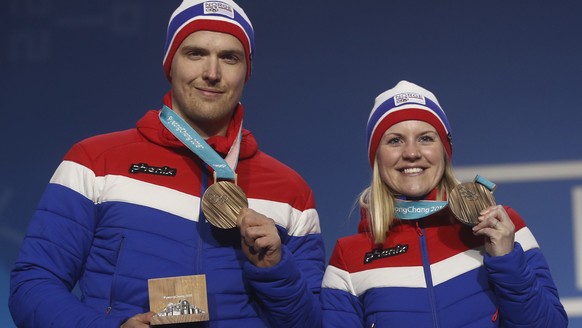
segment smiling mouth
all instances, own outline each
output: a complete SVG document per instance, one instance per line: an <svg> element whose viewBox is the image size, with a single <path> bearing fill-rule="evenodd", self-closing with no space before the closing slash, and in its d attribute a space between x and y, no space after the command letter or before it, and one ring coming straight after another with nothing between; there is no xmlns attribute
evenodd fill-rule
<svg viewBox="0 0 582 328"><path fill-rule="evenodd" d="M224 93L224 91L220 89L211 87L206 85L202 85L196 86L198 85L193 85L194 88L200 92L206 94L211 95L215 95Z"/></svg>
<svg viewBox="0 0 582 328"><path fill-rule="evenodd" d="M198 88L198 90L205 94L222 94L223 92L219 90L212 89Z"/></svg>
<svg viewBox="0 0 582 328"><path fill-rule="evenodd" d="M422 168L421 168L415 167L417 168L404 168L399 171L405 174L414 174L421 173L425 170Z"/></svg>

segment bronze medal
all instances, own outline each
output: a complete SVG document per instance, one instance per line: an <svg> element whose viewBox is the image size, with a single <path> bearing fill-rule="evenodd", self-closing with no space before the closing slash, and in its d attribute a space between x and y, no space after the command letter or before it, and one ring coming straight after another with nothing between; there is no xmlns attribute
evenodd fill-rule
<svg viewBox="0 0 582 328"><path fill-rule="evenodd" d="M481 210L496 204L496 202L492 191L482 184L477 182L469 182L465 183L462 183L456 186L449 195L449 207L455 218L465 224L471 226L473 226L479 223L478 216L479 218Z"/></svg>
<svg viewBox="0 0 582 328"><path fill-rule="evenodd" d="M218 181L213 184L207 189L202 198L202 210L207 220L215 227L223 229L228 229L236 227L237 217L241 209L248 206L248 202L244 191L234 183L229 181Z"/></svg>

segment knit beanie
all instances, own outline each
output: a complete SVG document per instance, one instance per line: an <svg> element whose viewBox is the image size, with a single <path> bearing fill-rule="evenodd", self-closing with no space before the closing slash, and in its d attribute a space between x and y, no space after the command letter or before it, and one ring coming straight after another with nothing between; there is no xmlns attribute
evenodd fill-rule
<svg viewBox="0 0 582 328"><path fill-rule="evenodd" d="M226 33L236 37L243 45L247 67L246 80L250 77L252 58L254 54L254 33L252 25L245 13L236 3L230 0L211 1L195 0L184 0L179 7L175 10L170 19L167 30L167 36L164 51L163 67L168 80L171 80L170 75L170 70L173 58L177 50L184 39L194 32L203 30Z"/></svg>
<svg viewBox="0 0 582 328"><path fill-rule="evenodd" d="M376 98L375 103L368 120L366 129L369 161L372 167L375 160L376 152L382 137L386 130L396 123L409 120L417 120L426 122L433 126L436 130L445 148L450 159L452 155L452 142L451 129L448 120L437 99L433 93L413 83L406 81L400 81L396 86L382 93Z"/></svg>

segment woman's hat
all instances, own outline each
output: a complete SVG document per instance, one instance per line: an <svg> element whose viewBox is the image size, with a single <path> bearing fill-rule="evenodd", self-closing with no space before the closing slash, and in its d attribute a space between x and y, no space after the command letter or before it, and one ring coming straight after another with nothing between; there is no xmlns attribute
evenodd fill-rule
<svg viewBox="0 0 582 328"><path fill-rule="evenodd" d="M452 144L451 129L447 118L445 114L433 93L413 83L406 81L400 81L395 87L384 92L377 97L373 108L368 119L366 133L367 133L368 151L370 164L372 167L375 159L377 149L384 132L393 125L400 122L410 120L417 120L426 122L432 125L436 130L445 148L450 159L452 155Z"/></svg>

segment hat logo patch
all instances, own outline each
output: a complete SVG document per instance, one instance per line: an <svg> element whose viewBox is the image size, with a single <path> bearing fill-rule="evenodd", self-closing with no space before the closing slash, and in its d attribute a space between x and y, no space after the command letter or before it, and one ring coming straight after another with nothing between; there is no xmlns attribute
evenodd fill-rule
<svg viewBox="0 0 582 328"><path fill-rule="evenodd" d="M210 1L204 3L204 14L219 14L232 18L234 18L234 12L233 8L229 5L225 3L217 1Z"/></svg>
<svg viewBox="0 0 582 328"><path fill-rule="evenodd" d="M425 97L417 93L411 92L407 92L405 93L401 93L394 96L394 102L396 106L398 106L402 104L410 102L417 103L424 105L426 105Z"/></svg>

